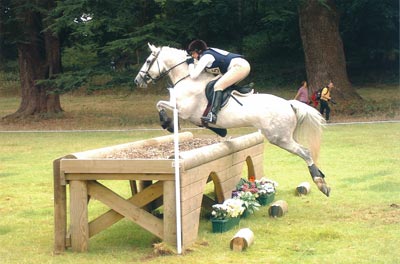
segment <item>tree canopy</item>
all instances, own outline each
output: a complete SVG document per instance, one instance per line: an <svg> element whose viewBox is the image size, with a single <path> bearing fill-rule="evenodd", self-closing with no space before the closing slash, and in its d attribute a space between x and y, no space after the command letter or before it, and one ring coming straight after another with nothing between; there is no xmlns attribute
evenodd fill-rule
<svg viewBox="0 0 400 264"><path fill-rule="evenodd" d="M0 59L3 63L8 60L16 60L17 56L16 44L23 42L24 25L18 22L18 12L22 7L41 12L41 25L55 33L59 39L62 57L62 73L51 80L56 83L51 92L63 93L90 82L93 76L106 73L113 77L101 86L92 84L91 89L111 88L117 85L132 84L132 77L136 74L138 67L148 54L147 43L184 48L193 39L198 38L206 40L209 45L244 54L252 64L252 73L250 78L264 85L284 85L297 83L306 78L306 69L303 46L299 24L299 5L306 0L290 0L286 1L274 0L183 0L70 0L56 1L53 8L46 8L46 3L55 2L40 0L32 1L10 0L0 0ZM311 0L329 9L330 1L336 5L338 17L339 32L342 39L348 73L351 82L376 81L380 78L386 78L398 79L399 50L399 2L395 0L357 0L353 1L339 0ZM365 76L373 76L372 80L368 80Z"/></svg>

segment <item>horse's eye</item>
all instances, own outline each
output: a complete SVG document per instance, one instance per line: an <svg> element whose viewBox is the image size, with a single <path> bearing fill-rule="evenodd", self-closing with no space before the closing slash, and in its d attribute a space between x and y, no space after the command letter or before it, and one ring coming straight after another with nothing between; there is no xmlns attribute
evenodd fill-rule
<svg viewBox="0 0 400 264"><path fill-rule="evenodd" d="M149 64L151 63L151 60L147 60L146 63Z"/></svg>

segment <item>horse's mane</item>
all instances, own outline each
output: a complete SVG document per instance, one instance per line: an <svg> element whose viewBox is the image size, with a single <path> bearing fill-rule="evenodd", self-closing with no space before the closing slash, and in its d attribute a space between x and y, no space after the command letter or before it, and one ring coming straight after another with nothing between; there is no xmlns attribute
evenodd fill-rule
<svg viewBox="0 0 400 264"><path fill-rule="evenodd" d="M162 50L167 50L172 53L181 55L185 55L186 56L187 54L185 50L180 49L168 46L163 46L158 48L162 48Z"/></svg>
<svg viewBox="0 0 400 264"><path fill-rule="evenodd" d="M158 47L163 51L165 51L174 56L171 57L178 59L180 58L180 56L184 57L188 56L186 50L184 50L168 46L161 46L163 47ZM211 74L206 72L202 72L198 78L197 77L197 81L209 81L215 77L215 76Z"/></svg>

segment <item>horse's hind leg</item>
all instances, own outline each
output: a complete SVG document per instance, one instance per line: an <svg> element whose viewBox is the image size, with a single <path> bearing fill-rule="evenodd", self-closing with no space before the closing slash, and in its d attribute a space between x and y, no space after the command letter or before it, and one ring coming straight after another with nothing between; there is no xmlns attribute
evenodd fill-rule
<svg viewBox="0 0 400 264"><path fill-rule="evenodd" d="M312 164L312 165L308 167L312 178L315 183L318 187L320 191L324 193L325 195L329 197L330 192L331 188L327 186L327 185L324 178L325 176L318 168L315 164Z"/></svg>
<svg viewBox="0 0 400 264"><path fill-rule="evenodd" d="M298 156L305 160L307 164L312 178L315 184L318 186L319 190L327 196L329 196L330 192L330 187L328 187L324 179L325 175L321 172L315 164L308 149L294 141L292 138L288 139L283 139L273 138L266 136L270 143L282 148L293 154Z"/></svg>

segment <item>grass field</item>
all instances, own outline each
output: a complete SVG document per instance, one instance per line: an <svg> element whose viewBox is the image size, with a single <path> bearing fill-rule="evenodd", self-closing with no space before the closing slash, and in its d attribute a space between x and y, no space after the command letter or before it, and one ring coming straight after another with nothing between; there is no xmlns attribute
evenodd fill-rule
<svg viewBox="0 0 400 264"><path fill-rule="evenodd" d="M58 116L39 119L34 117L14 122L0 120L0 263L142 263L360 263L399 263L400 257L400 177L400 122L375 124L329 125L325 129L319 164L332 188L331 197L327 198L313 185L310 195L303 197L294 196L294 188L301 182L311 180L305 163L297 157L267 143L265 148L264 167L265 176L279 182L276 199L285 199L289 205L289 212L281 219L269 219L266 206L249 218L242 220L239 227L224 234L212 234L210 220L201 218L198 244L194 245L191 251L182 256L159 256L153 253L152 243L159 242L153 235L127 220L123 220L91 239L89 252L78 254L68 251L60 255L53 255L53 191L52 160L69 153L134 141L167 134L160 130L133 130L139 128L159 128L155 102L168 98L166 91L137 90L131 93L106 93L88 96L81 93L62 95L61 100L65 112ZM387 120L400 120L400 94L398 85L373 85L366 87L357 87L359 94L365 99L363 103L332 106L332 122ZM11 76L2 76L0 86L0 117L13 113L18 109L20 99L16 90L17 80ZM248 227L255 233L255 243L246 252L232 252L229 248L229 241L239 228ZM273 91L264 91L289 99L294 96L296 89L278 89ZM91 201L92 217L106 209L99 202ZM122 195L128 195L129 190L127 182L113 183ZM182 121L181 126L197 134L215 135L203 130L193 130L193 125ZM249 128L228 130L230 135L239 135L255 131ZM89 130L84 132L59 132L64 130ZM108 130L108 132L95 132L90 130Z"/></svg>
<svg viewBox="0 0 400 264"><path fill-rule="evenodd" d="M331 197L327 198L313 185L310 195L303 197L294 196L294 189L301 181L310 180L307 168L302 160L274 146L266 144L264 162L264 174L279 183L276 199L285 199L289 205L289 211L284 217L277 219L268 218L266 206L249 218L242 220L239 227L224 234L212 234L209 220L202 218L199 234L199 243L183 256L158 256L153 254L152 244L157 241L154 236L127 220L123 220L90 240L90 252L78 254L68 251L60 255L53 255L53 211L52 160L68 153L133 141L166 134L162 131L84 132L49 132L45 133L29 132L2 132L0 144L0 255L1 263L169 263L386 263L398 263L400 256L400 194L399 190L400 148L400 123L327 126L325 130L319 163L332 190ZM255 233L255 243L245 252L238 253L229 250L229 241L239 228L248 227ZM249 133L249 129L230 130L231 135ZM102 211L103 207L94 201L93 208L96 213ZM123 194L128 191L128 183L118 186ZM195 130L195 134L205 133L211 135L207 132Z"/></svg>
<svg viewBox="0 0 400 264"><path fill-rule="evenodd" d="M51 116L40 119L34 117L16 122L5 121L0 119L0 130L49 130L72 129L120 129L143 128L159 128L159 119L155 106L158 100L168 100L167 90L154 90L150 89L138 89L133 92L123 92L96 94L88 96L78 92L61 96L61 103L65 112L57 116ZM358 87L358 92L364 98L364 102L351 102L344 104L332 105L331 122L382 120L400 120L400 89L398 85L374 85L366 87ZM0 89L0 117L14 113L18 108L21 99L15 95L11 96ZM288 99L292 99L296 93L296 89L259 90L263 92L273 94ZM181 122L184 127L194 127L190 123Z"/></svg>

